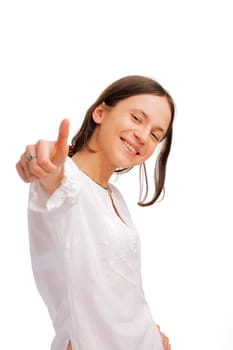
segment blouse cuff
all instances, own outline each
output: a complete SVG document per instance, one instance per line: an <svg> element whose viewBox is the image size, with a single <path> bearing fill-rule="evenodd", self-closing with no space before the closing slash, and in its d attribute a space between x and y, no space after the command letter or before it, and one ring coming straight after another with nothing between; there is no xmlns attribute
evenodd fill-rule
<svg viewBox="0 0 233 350"><path fill-rule="evenodd" d="M36 211L48 211L57 208L64 206L62 205L71 206L74 204L76 199L79 192L80 186L79 182L77 180L77 173L78 169L72 160L68 156L64 164L64 176L62 180L61 185L50 195L45 192L37 181L33 183L32 182L30 186L29 197L29 209Z"/></svg>

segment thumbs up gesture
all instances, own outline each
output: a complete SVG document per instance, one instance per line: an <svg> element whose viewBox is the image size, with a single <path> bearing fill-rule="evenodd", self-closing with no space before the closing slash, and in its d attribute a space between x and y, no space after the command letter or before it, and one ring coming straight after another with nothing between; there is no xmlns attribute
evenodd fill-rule
<svg viewBox="0 0 233 350"><path fill-rule="evenodd" d="M64 119L60 124L58 136L56 141L50 141L40 140L35 144L26 146L25 151L21 156L19 160L16 165L16 169L19 175L23 181L28 182L39 181L43 189L50 195L60 184L63 177L63 166L68 153L69 119Z"/></svg>

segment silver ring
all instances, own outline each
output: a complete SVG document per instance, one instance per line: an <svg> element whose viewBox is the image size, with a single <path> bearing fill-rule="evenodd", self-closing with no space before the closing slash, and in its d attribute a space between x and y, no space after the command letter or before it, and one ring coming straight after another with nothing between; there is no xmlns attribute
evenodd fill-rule
<svg viewBox="0 0 233 350"><path fill-rule="evenodd" d="M37 157L34 155L30 152L30 153L26 155L26 160L29 162L35 158Z"/></svg>

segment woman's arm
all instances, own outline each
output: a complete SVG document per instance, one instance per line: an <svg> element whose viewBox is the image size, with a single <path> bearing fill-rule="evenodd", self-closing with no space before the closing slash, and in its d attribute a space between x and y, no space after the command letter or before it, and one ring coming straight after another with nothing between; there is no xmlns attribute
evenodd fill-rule
<svg viewBox="0 0 233 350"><path fill-rule="evenodd" d="M50 195L60 186L62 180L64 175L63 171L64 163L68 153L69 120L65 119L60 124L58 137L56 141L50 141L40 140L35 144L26 146L25 151L21 156L19 161L17 162L16 167L18 173L22 180L26 182L31 182L38 181L45 192Z"/></svg>

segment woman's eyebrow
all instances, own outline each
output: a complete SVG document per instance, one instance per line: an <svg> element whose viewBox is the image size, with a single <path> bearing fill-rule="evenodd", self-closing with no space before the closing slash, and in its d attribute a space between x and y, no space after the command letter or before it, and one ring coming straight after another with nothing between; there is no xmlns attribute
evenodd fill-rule
<svg viewBox="0 0 233 350"><path fill-rule="evenodd" d="M136 112L141 113L144 117L148 119L149 117L142 109L138 108L134 108L133 111Z"/></svg>

